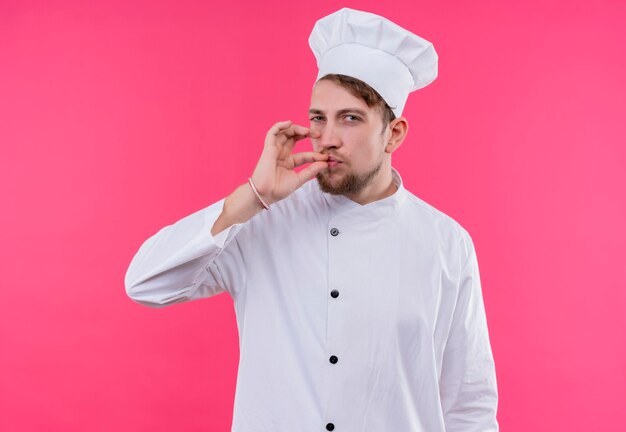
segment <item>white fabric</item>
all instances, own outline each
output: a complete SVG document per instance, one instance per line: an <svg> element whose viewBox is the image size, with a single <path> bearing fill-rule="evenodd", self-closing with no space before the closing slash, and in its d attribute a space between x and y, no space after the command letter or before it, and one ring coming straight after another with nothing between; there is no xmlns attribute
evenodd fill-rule
<svg viewBox="0 0 626 432"><path fill-rule="evenodd" d="M309 44L316 58L319 70L316 81L330 73L347 75L364 81L377 91L392 109L396 117L400 117L410 92L420 89L431 83L438 75L438 57L432 43L412 33L383 17L367 12L347 8L343 8L317 21L309 37Z"/></svg>
<svg viewBox="0 0 626 432"><path fill-rule="evenodd" d="M164 228L145 241L132 260L125 279L127 294L135 301L148 306L159 307L228 292L234 300L239 335L240 353L232 432L321 432L332 422L335 432L380 432L497 431L497 392L495 370L489 339L476 254L471 237L461 225L406 190L396 169L392 175L399 189L391 196L365 205L321 191L315 178L288 197L244 223L236 224L213 237L210 230L223 208L223 199ZM335 237L329 233L334 227L340 231ZM339 359L334 365L328 360L333 355ZM329 294L335 289L340 293L335 299Z"/></svg>

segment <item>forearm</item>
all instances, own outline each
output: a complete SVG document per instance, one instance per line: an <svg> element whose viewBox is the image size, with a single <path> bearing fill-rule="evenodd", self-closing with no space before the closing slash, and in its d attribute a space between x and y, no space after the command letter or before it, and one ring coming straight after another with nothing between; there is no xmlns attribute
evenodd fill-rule
<svg viewBox="0 0 626 432"><path fill-rule="evenodd" d="M231 240L242 225L237 223L238 219L225 217L230 213L225 210L226 199L219 201L176 222L163 228L143 243L133 258L125 276L126 291L129 297L138 302L151 306L164 306L175 303L213 295L226 289L231 290L233 294L236 289L236 282L226 286L211 273L206 270L224 249L230 236ZM210 231L221 215L228 225L223 228L219 239ZM236 247L224 262L237 267L241 264ZM228 229L235 229L236 225L236 232L224 238ZM245 213L244 206L234 206L241 211Z"/></svg>
<svg viewBox="0 0 626 432"><path fill-rule="evenodd" d="M250 184L246 182L240 186L226 198L222 212L214 224L211 230L211 234L215 236L227 228L237 223L242 223L246 222L259 212L265 209L258 198L255 194Z"/></svg>

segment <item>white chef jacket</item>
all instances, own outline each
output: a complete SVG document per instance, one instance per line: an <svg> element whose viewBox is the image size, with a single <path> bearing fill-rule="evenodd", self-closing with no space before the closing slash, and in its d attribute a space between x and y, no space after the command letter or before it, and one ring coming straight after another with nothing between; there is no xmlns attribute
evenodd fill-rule
<svg viewBox="0 0 626 432"><path fill-rule="evenodd" d="M489 339L476 254L471 237L459 223L406 190L397 170L391 169L398 188L391 196L363 205L342 196L321 192L316 179L310 180L292 194L243 223L235 224L213 237L210 230L223 209L224 199L163 228L144 242L132 260L125 278L126 293L136 302L155 308L226 293L233 298L239 334L240 357L234 406L232 432L377 432L498 431L496 374Z"/></svg>

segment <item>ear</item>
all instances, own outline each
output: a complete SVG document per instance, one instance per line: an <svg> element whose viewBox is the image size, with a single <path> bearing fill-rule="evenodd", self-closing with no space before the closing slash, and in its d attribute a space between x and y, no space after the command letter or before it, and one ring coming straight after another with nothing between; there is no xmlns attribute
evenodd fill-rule
<svg viewBox="0 0 626 432"><path fill-rule="evenodd" d="M403 117L399 117L389 123L388 127L389 135L388 142L385 148L385 152L391 154L401 145L405 138L408 132L408 121Z"/></svg>

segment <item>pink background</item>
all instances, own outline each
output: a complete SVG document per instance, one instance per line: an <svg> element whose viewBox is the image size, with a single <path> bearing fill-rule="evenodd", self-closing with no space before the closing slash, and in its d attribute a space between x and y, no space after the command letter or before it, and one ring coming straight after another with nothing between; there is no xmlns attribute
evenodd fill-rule
<svg viewBox="0 0 626 432"><path fill-rule="evenodd" d="M626 431L626 257L625 200L626 3L619 1L444 1L280 2L219 3L166 1L66 2L1 1L0 6L0 144L1 237L0 306L0 431L230 431L238 356L238 340L232 300L226 295L160 309L143 308L126 297L123 281L128 264L142 242L161 228L229 194L252 174L266 131L274 122L289 119L304 125L316 67L307 40L315 20L344 6L379 13L433 42L440 57L438 80L410 97L404 113L410 123L409 137L393 158L407 189L459 221L471 233L477 249L500 393L498 417L503 431ZM311 147L306 140L296 150Z"/></svg>

